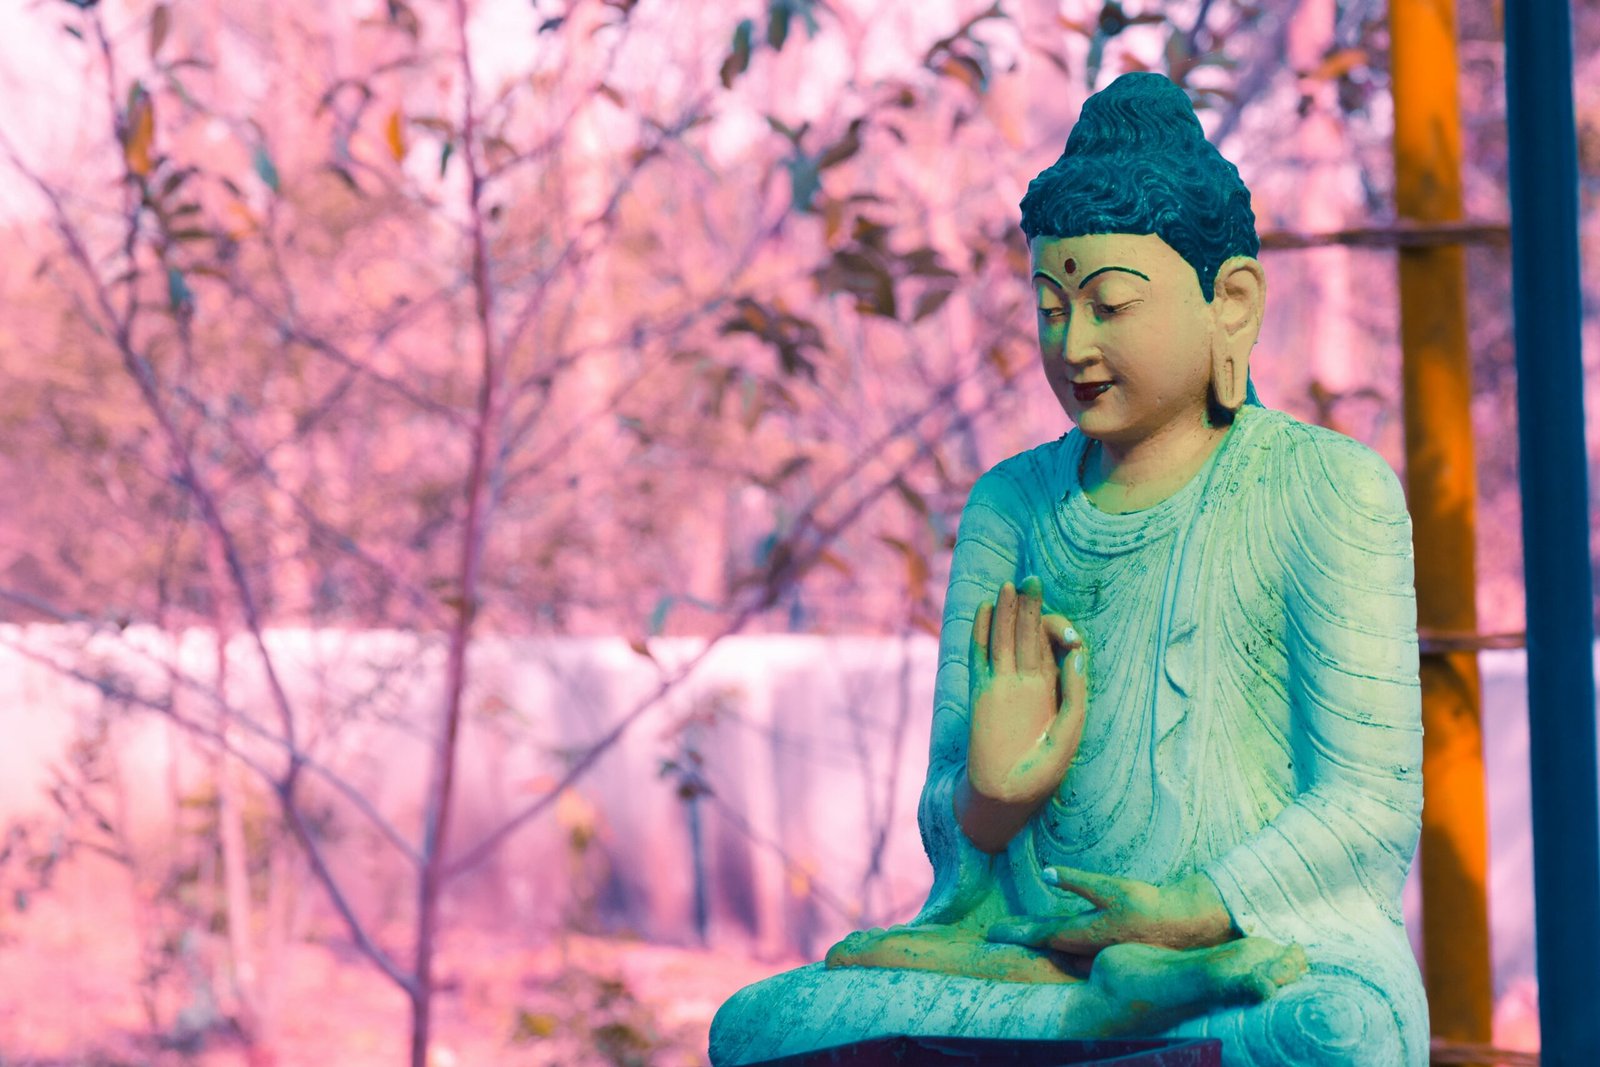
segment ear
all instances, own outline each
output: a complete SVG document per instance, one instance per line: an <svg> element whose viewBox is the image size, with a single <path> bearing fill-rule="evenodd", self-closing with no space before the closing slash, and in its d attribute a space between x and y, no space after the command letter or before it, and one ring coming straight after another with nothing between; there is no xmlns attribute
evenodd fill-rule
<svg viewBox="0 0 1600 1067"><path fill-rule="evenodd" d="M1223 262L1215 279L1212 306L1214 325L1212 340L1212 384L1217 403L1230 411L1237 411L1245 402L1248 384L1248 358L1260 330L1264 311L1265 279L1260 263L1252 257L1238 256Z"/></svg>

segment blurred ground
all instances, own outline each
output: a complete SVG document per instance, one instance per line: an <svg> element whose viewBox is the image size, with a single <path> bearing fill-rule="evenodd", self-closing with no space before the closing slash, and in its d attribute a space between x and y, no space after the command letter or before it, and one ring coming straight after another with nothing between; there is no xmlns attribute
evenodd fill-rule
<svg viewBox="0 0 1600 1067"><path fill-rule="evenodd" d="M186 1022L214 1015L186 982L167 982L154 1001L162 1032L153 1037L141 994L142 952L139 915L117 867L78 863L53 890L0 920L0 1063L8 1067L251 1067L338 1064L344 1067L390 1067L406 1062L408 1010L403 996L358 954L339 941L291 947L276 1059L252 1058L229 1023L220 1020L203 1035L184 1034ZM758 962L725 954L576 935L540 947L516 932L452 931L439 954L434 1067L476 1065L703 1065L711 1017L721 1001L741 986L803 961Z"/></svg>

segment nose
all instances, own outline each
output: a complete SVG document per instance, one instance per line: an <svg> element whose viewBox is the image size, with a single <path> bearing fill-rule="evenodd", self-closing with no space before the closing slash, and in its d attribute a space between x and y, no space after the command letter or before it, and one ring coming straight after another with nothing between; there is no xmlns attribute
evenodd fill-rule
<svg viewBox="0 0 1600 1067"><path fill-rule="evenodd" d="M1065 331L1060 355L1069 366L1076 369L1085 367L1093 363L1098 356L1098 342L1091 315L1079 313L1073 314L1069 320Z"/></svg>

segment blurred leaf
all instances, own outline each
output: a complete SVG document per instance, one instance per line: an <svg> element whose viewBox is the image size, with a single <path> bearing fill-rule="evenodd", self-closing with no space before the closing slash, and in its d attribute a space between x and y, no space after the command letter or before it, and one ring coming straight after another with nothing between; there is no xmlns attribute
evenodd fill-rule
<svg viewBox="0 0 1600 1067"><path fill-rule="evenodd" d="M747 376L741 383L741 426L747 433L753 431L766 409L764 398L755 379Z"/></svg>
<svg viewBox="0 0 1600 1067"><path fill-rule="evenodd" d="M831 197L824 197L819 204L823 221L825 243L831 247L836 245L843 231L848 203Z"/></svg>
<svg viewBox="0 0 1600 1067"><path fill-rule="evenodd" d="M1096 29L1098 34L1106 38L1115 37L1132 25L1159 23L1166 21L1165 16L1159 13L1147 13L1131 16L1125 12L1118 0L1106 0L1097 17Z"/></svg>
<svg viewBox="0 0 1600 1067"><path fill-rule="evenodd" d="M83 32L76 27L69 24L65 24L61 27L65 32L81 41L85 40Z"/></svg>
<svg viewBox="0 0 1600 1067"><path fill-rule="evenodd" d="M171 196L179 187L197 172L197 167L184 167L169 174L161 184L159 196L164 199Z"/></svg>
<svg viewBox="0 0 1600 1067"><path fill-rule="evenodd" d="M166 39L171 28L170 11L166 3L158 3L152 11L149 36L148 53L150 58L154 60Z"/></svg>
<svg viewBox="0 0 1600 1067"><path fill-rule="evenodd" d="M934 67L937 72L960 82L973 92L981 95L987 87L987 76L982 66L974 59L966 55L948 54Z"/></svg>
<svg viewBox="0 0 1600 1067"><path fill-rule="evenodd" d="M703 796L713 795L711 788L701 779L692 777L681 780L677 786L675 791L678 798L684 800L691 800Z"/></svg>
<svg viewBox="0 0 1600 1067"><path fill-rule="evenodd" d="M790 10L785 0L773 0L769 8L767 32L767 42L775 50L781 52L788 36L790 17Z"/></svg>
<svg viewBox="0 0 1600 1067"><path fill-rule="evenodd" d="M799 14L806 26L808 38L814 38L819 31L819 25L814 12L820 0L786 0L786 4L790 11Z"/></svg>
<svg viewBox="0 0 1600 1067"><path fill-rule="evenodd" d="M1006 19L1001 3L997 0L990 7L965 21L953 33L934 42L923 56L923 64L932 68L940 54L950 52L953 46L962 41L976 43L970 32L978 23L992 19Z"/></svg>
<svg viewBox="0 0 1600 1067"><path fill-rule="evenodd" d="M99 0L66 0L67 3L81 10L88 10L93 8L98 5Z"/></svg>
<svg viewBox="0 0 1600 1067"><path fill-rule="evenodd" d="M544 20L538 27L536 32L541 34L559 29L566 20L566 16L555 16Z"/></svg>
<svg viewBox="0 0 1600 1067"><path fill-rule="evenodd" d="M937 312L947 301L954 291L949 288L929 289L919 296L913 308L912 322L920 321Z"/></svg>
<svg viewBox="0 0 1600 1067"><path fill-rule="evenodd" d="M625 109L626 105L624 98L618 90L609 84L602 82L597 87L596 91L617 107Z"/></svg>
<svg viewBox="0 0 1600 1067"><path fill-rule="evenodd" d="M904 267L910 275L934 278L957 278L957 272L947 267L940 261L938 253L934 248L924 246L916 249L900 258Z"/></svg>
<svg viewBox="0 0 1600 1067"><path fill-rule="evenodd" d="M1104 55L1105 35L1097 32L1092 37L1086 58L1085 74L1086 78L1086 86L1090 92L1093 92L1097 84Z"/></svg>
<svg viewBox="0 0 1600 1067"><path fill-rule="evenodd" d="M1307 80L1318 81L1331 80L1345 76L1368 63L1368 54L1363 48L1345 48L1336 50L1323 59L1319 65L1303 75Z"/></svg>
<svg viewBox="0 0 1600 1067"><path fill-rule="evenodd" d="M456 134L455 126L449 120L433 115L423 115L406 118L406 121L411 125L423 128L437 134L446 139L453 139Z"/></svg>
<svg viewBox="0 0 1600 1067"><path fill-rule="evenodd" d="M881 253L887 251L887 240L890 232L889 227L861 214L855 221L852 231L853 238L865 248Z"/></svg>
<svg viewBox="0 0 1600 1067"><path fill-rule="evenodd" d="M403 125L403 117L399 109L394 109L389 115L385 129L385 139L391 155L396 162L402 161L406 154L406 147Z"/></svg>
<svg viewBox="0 0 1600 1067"><path fill-rule="evenodd" d="M725 89L731 89L734 79L747 70L750 62L754 25L752 20L744 19L736 26L730 52L723 63L720 70L721 81Z"/></svg>
<svg viewBox="0 0 1600 1067"><path fill-rule="evenodd" d="M904 82L898 81L889 81L882 87L890 90L890 94L883 102L884 106L902 109L909 109L916 106L918 99L917 94L912 86Z"/></svg>
<svg viewBox="0 0 1600 1067"><path fill-rule="evenodd" d="M663 632L669 614L675 603L675 599L670 593L660 597L651 614L648 624L648 631L650 636L657 636Z"/></svg>
<svg viewBox="0 0 1600 1067"><path fill-rule="evenodd" d="M785 137L798 149L801 140L809 129L809 122L803 122L798 128L790 127L772 115L766 115L766 120L771 128Z"/></svg>
<svg viewBox="0 0 1600 1067"><path fill-rule="evenodd" d="M738 315L723 324L720 332L724 334L735 332L751 332L763 337L767 336L773 320L771 313L762 305L753 299L746 297L737 301Z"/></svg>
<svg viewBox="0 0 1600 1067"><path fill-rule="evenodd" d="M174 231L169 235L172 241L182 242L213 239L216 235L208 229L191 227Z"/></svg>
<svg viewBox="0 0 1600 1067"><path fill-rule="evenodd" d="M280 178L272 158L264 144L257 143L253 151L253 168L256 174L271 191L275 193L280 192ZM236 196L242 195L235 185L232 189ZM351 184L355 185L352 178Z"/></svg>
<svg viewBox="0 0 1600 1067"><path fill-rule="evenodd" d="M439 175L441 179L445 177L448 165L454 150L454 145L453 141L445 141L442 146L440 155L439 170Z"/></svg>
<svg viewBox="0 0 1600 1067"><path fill-rule="evenodd" d="M387 0L387 14L389 23L400 29L414 40L418 39L420 32L420 23L415 13L405 0Z"/></svg>
<svg viewBox="0 0 1600 1067"><path fill-rule="evenodd" d="M925 518L931 514L930 509L924 497L909 485L903 476L897 476L892 483L897 493L915 513Z"/></svg>
<svg viewBox="0 0 1600 1067"><path fill-rule="evenodd" d="M824 150L819 157L816 164L818 172L826 170L850 158L858 152L862 146L860 132L865 119L857 118L852 120L845 134L837 141Z"/></svg>
<svg viewBox="0 0 1600 1067"><path fill-rule="evenodd" d="M628 642L629 648L637 654L655 663L655 658L648 646L646 639L642 637L631 637Z"/></svg>
<svg viewBox="0 0 1600 1067"><path fill-rule="evenodd" d="M167 270L167 282L169 305L171 310L180 314L192 309L194 300L192 292L189 287L183 274L177 267L169 266Z"/></svg>
<svg viewBox="0 0 1600 1067"><path fill-rule="evenodd" d="M155 130L153 100L139 83L135 81L130 94L123 147L125 161L130 172L141 177L147 176L152 168L151 152Z"/></svg>
<svg viewBox="0 0 1600 1067"><path fill-rule="evenodd" d="M345 186L358 195L362 195L363 191L352 173L343 165L336 163L325 164L325 169L334 174Z"/></svg>
<svg viewBox="0 0 1600 1067"><path fill-rule="evenodd" d="M836 571L846 578L853 578L855 573L853 566L847 561L830 550L824 550L817 556L817 562L827 566Z"/></svg>
<svg viewBox="0 0 1600 1067"><path fill-rule="evenodd" d="M984 353L985 361L991 364L998 372L1004 381L1010 381L1017 370L1010 360L1004 346L999 343L988 346Z"/></svg>
<svg viewBox="0 0 1600 1067"><path fill-rule="evenodd" d="M855 295L857 310L890 318L897 317L893 278L882 264L860 252L846 249L835 253L825 266L814 273L815 281L824 292L844 292Z"/></svg>
<svg viewBox="0 0 1600 1067"><path fill-rule="evenodd" d="M901 556L906 568L906 585L908 592L913 599L919 600L926 596L931 570L927 557L921 550L901 539L889 536L880 536L879 540L897 551Z"/></svg>
<svg viewBox="0 0 1600 1067"><path fill-rule="evenodd" d="M809 214L813 209L813 201L820 188L820 172L816 160L802 153L798 153L786 160L785 165L789 172L791 180L792 207L797 211Z"/></svg>
<svg viewBox="0 0 1600 1067"><path fill-rule="evenodd" d="M1189 44L1188 33L1175 25L1168 37L1164 49L1164 60L1168 77L1176 84L1183 85L1194 65L1194 57Z"/></svg>
<svg viewBox="0 0 1600 1067"><path fill-rule="evenodd" d="M655 1040L653 1036L625 1021L613 1020L596 1027L590 1033L597 1049L607 1062L617 1064L642 1064L648 1062L640 1057L655 1047Z"/></svg>
<svg viewBox="0 0 1600 1067"><path fill-rule="evenodd" d="M534 1040L549 1038L557 1032L561 1023L557 1016L542 1012L536 1013L523 1009L517 1009L511 1040L517 1043L524 1043Z"/></svg>
<svg viewBox="0 0 1600 1067"><path fill-rule="evenodd" d="M811 464L811 457L804 455L797 455L789 458L774 472L765 478L760 479L760 483L768 488L775 489L790 478Z"/></svg>

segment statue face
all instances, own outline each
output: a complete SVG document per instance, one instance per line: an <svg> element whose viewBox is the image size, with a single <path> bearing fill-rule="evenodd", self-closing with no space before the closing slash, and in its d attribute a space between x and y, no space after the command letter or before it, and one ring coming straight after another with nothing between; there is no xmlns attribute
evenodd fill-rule
<svg viewBox="0 0 1600 1067"><path fill-rule="evenodd" d="M1030 243L1042 359L1046 377L1061 406L1086 436L1119 448L1134 447L1172 427L1205 425L1215 319L1212 305L1204 301L1194 268L1157 235L1101 234L1067 238L1036 237Z"/></svg>

